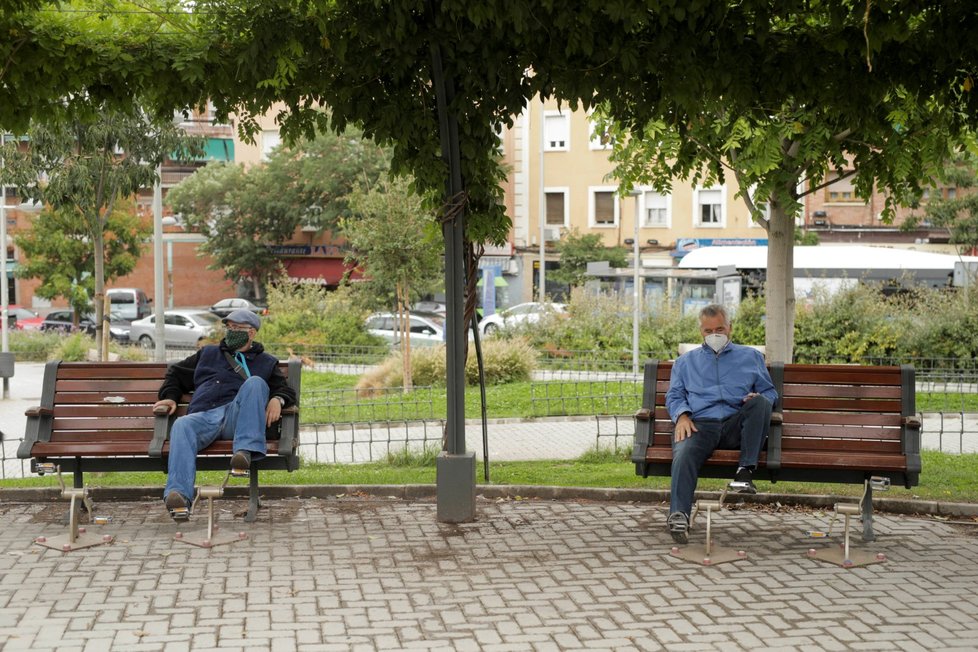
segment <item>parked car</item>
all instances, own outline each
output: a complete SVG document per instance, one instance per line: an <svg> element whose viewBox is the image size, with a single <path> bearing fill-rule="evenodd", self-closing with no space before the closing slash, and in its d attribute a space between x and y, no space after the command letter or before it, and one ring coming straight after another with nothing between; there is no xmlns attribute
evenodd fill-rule
<svg viewBox="0 0 978 652"><path fill-rule="evenodd" d="M410 340L412 346L435 346L443 343L445 338L444 321L439 317L432 315L417 315L412 313L410 317ZM368 317L366 321L366 328L370 333L380 336L393 345L400 344L400 333L397 328L397 315L393 313L377 313Z"/></svg>
<svg viewBox="0 0 978 652"><path fill-rule="evenodd" d="M35 312L22 307L18 305L8 305L7 308L10 328L21 330L39 330L44 317Z"/></svg>
<svg viewBox="0 0 978 652"><path fill-rule="evenodd" d="M144 318L152 312L151 301L143 290L136 288L114 288L106 290L106 295L109 299L111 313L118 314L120 318L131 321Z"/></svg>
<svg viewBox="0 0 978 652"><path fill-rule="evenodd" d="M489 335L502 328L507 328L535 323L539 321L546 316L557 314L566 314L566 305L559 303L550 303L528 302L513 306L482 319L479 324L480 334Z"/></svg>
<svg viewBox="0 0 978 652"><path fill-rule="evenodd" d="M42 331L53 331L65 333L70 333L76 330L73 324L73 310L58 310L50 313L44 318L39 328ZM110 316L109 334L112 339L121 342L128 342L130 322L114 311ZM96 325L94 316L89 314L80 318L77 330L93 337L96 333Z"/></svg>
<svg viewBox="0 0 978 652"><path fill-rule="evenodd" d="M164 341L167 346L186 347L198 347L202 341L211 336L220 324L220 318L208 311L200 310L169 310L164 312ZM132 322L129 336L130 340L148 348L155 346L156 329L155 314Z"/></svg>
<svg viewBox="0 0 978 652"><path fill-rule="evenodd" d="M89 335L94 335L96 330L95 325L95 321L91 315L84 315L80 317L77 328L74 323L74 312L71 310L56 310L48 314L43 320L38 330L46 332L54 331L64 333L69 333L77 331L82 331Z"/></svg>
<svg viewBox="0 0 978 652"><path fill-rule="evenodd" d="M259 315L266 315L268 312L267 308L255 304L246 299L240 298L227 298L218 301L209 308L210 312L221 318L228 316L231 312L241 309L247 309Z"/></svg>

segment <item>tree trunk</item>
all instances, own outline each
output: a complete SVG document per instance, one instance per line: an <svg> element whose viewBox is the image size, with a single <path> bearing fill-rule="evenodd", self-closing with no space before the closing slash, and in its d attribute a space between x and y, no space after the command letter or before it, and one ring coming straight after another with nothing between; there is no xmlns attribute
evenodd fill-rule
<svg viewBox="0 0 978 652"><path fill-rule="evenodd" d="M107 360L107 351L103 345L105 281L104 242L104 232L103 228L96 228L94 234L94 268L95 284L94 311L96 331L95 335L97 356L98 360ZM96 215L95 224L101 224L102 220Z"/></svg>
<svg viewBox="0 0 978 652"><path fill-rule="evenodd" d="M401 343L403 370L403 393L411 392L413 385L411 358L410 323L410 312L408 304L409 289L406 282L397 283L396 291L398 320L401 337Z"/></svg>
<svg viewBox="0 0 978 652"><path fill-rule="evenodd" d="M793 351L793 336L795 313L795 299L793 278L794 216L787 213L782 203L773 199L770 204L771 210L768 232L768 251L766 284L765 288L766 306L766 355L768 362L791 362Z"/></svg>

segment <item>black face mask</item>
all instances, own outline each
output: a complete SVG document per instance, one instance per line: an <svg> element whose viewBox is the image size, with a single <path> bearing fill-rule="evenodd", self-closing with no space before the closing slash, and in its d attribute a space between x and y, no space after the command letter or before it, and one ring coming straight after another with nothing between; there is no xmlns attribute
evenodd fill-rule
<svg viewBox="0 0 978 652"><path fill-rule="evenodd" d="M232 330L228 330L225 335L224 340L229 349L236 351L246 344L249 338L249 331Z"/></svg>

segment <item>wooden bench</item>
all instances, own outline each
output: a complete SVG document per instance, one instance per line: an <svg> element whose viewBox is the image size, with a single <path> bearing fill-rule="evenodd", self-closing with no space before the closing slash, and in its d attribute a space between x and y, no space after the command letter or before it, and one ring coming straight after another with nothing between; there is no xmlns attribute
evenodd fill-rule
<svg viewBox="0 0 978 652"><path fill-rule="evenodd" d="M920 448L920 424L915 407L915 372L911 365L895 366L818 365L773 363L768 367L779 397L774 409L768 441L754 478L764 480L863 484L865 488L862 503L864 540L873 540L872 521L872 492L874 484L883 486L891 482L910 488L918 484L921 469ZM665 406L665 395L668 390L672 363L653 360L645 363L642 407L636 414L635 438L632 457L638 476L671 475L673 425ZM739 450L716 450L703 466L699 477L732 478L738 462Z"/></svg>
<svg viewBox="0 0 978 652"><path fill-rule="evenodd" d="M18 450L18 458L31 459L32 472L50 471L50 464L73 473L75 488L83 488L84 472L133 471L166 471L169 450L168 433L174 419L186 413L190 395L182 396L174 416L154 415L153 406L167 369L167 363L126 362L74 363L55 361L45 365L40 406L28 409L25 438ZM298 468L298 410L294 406L284 410L281 419L267 430L267 457L252 464L249 480L249 506L244 520L254 522L259 507L258 474L261 469L294 470ZM197 470L228 470L232 453L232 441L219 439L198 455ZM301 367L298 361L279 363L290 386L299 394Z"/></svg>

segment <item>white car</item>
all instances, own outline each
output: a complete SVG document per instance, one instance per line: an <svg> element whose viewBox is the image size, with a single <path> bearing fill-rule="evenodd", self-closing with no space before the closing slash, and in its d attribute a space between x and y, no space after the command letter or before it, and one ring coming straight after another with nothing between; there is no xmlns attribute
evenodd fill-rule
<svg viewBox="0 0 978 652"><path fill-rule="evenodd" d="M164 312L164 341L167 346L186 347L198 347L203 340L211 336L220 324L220 318L205 310L169 310ZM129 336L130 340L148 348L154 347L156 334L155 314L132 322Z"/></svg>
<svg viewBox="0 0 978 652"><path fill-rule="evenodd" d="M445 340L445 331L444 322L441 318L430 315L420 315L410 314L410 341L412 346L433 346L443 344ZM366 321L366 327L369 332L383 338L393 345L400 344L400 333L397 328L397 315L393 313L377 313L368 317Z"/></svg>
<svg viewBox="0 0 978 652"><path fill-rule="evenodd" d="M546 316L558 314L566 314L566 305L559 303L550 303L529 302L516 305L486 317L479 324L480 334L489 335L501 329L536 323Z"/></svg>

